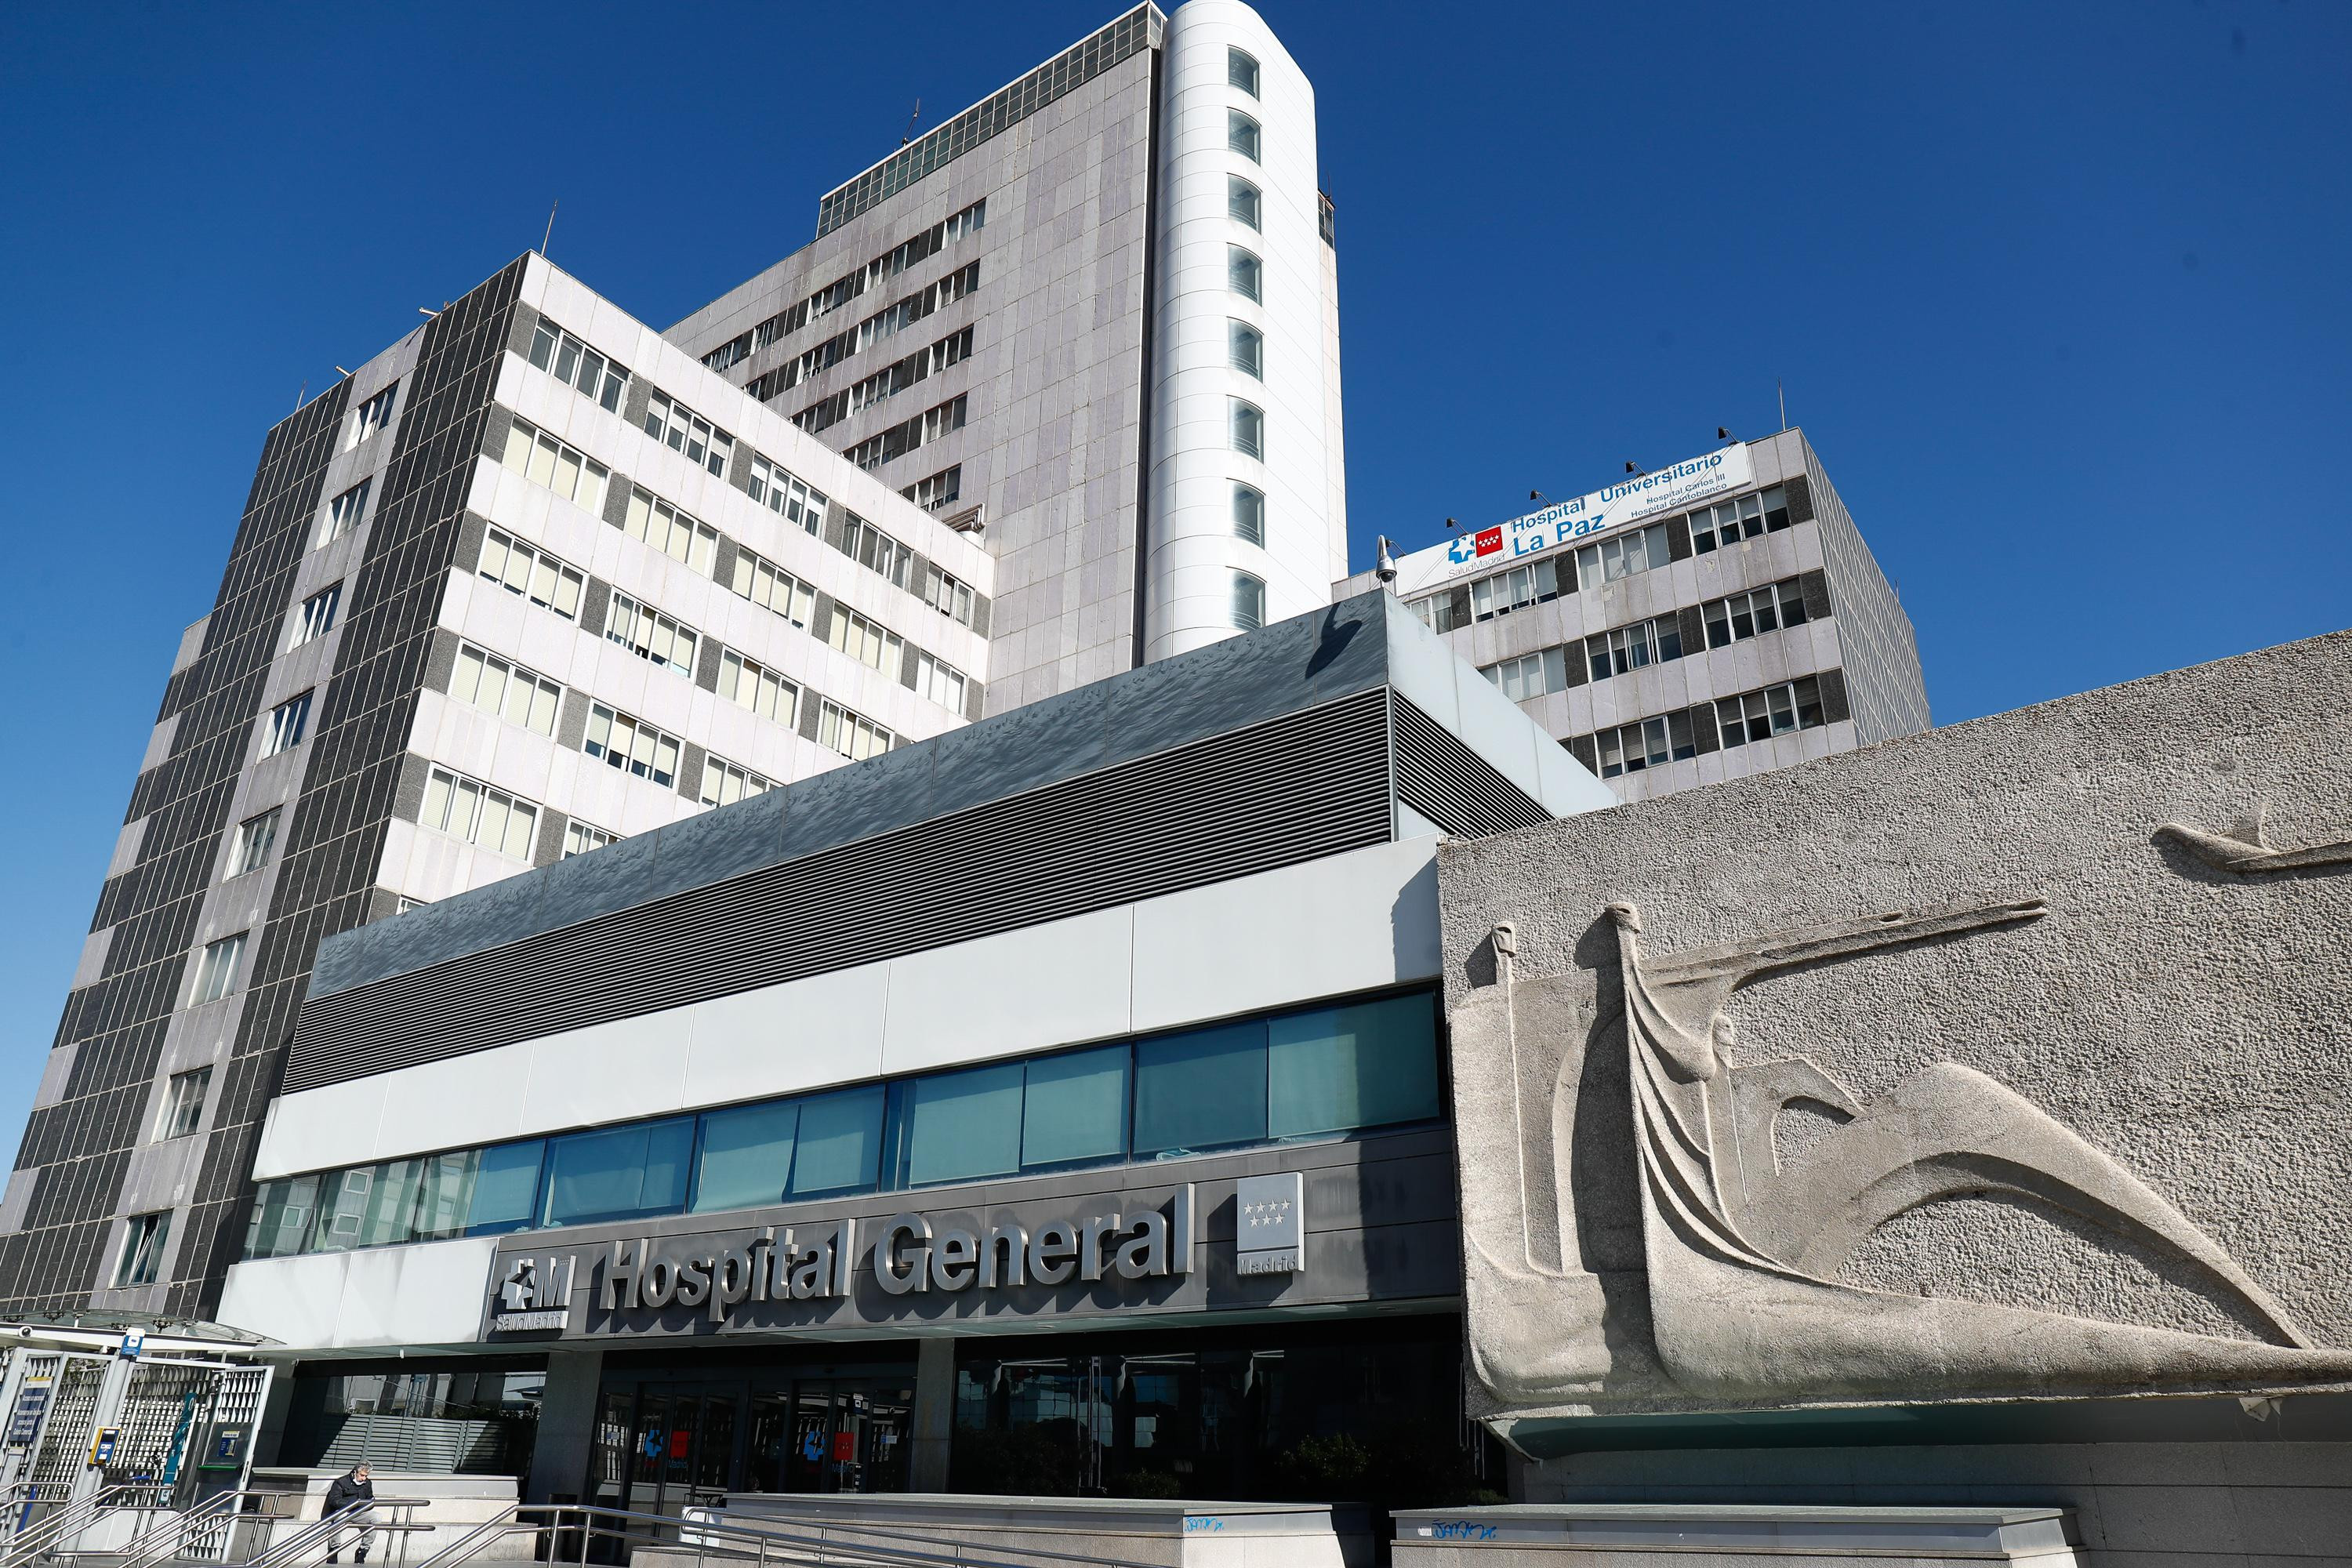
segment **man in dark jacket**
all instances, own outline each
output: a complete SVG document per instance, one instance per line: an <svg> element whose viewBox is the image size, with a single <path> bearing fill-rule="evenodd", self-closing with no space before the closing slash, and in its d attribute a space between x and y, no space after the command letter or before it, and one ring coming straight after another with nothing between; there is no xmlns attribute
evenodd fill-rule
<svg viewBox="0 0 2352 1568"><path fill-rule="evenodd" d="M331 1482L326 1494L323 1517L331 1518L356 1505L371 1505L374 1499L370 1467L361 1462L352 1470ZM355 1563L366 1563L371 1530L359 1525ZM331 1552L326 1561L330 1563L339 1563L341 1533L340 1527L330 1539ZM368 1508L362 1506L352 1517L354 1523L368 1517Z"/></svg>

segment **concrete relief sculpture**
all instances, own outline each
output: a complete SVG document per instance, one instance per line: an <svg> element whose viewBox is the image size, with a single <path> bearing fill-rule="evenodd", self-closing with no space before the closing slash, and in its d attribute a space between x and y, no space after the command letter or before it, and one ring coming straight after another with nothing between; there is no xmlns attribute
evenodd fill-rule
<svg viewBox="0 0 2352 1568"><path fill-rule="evenodd" d="M2316 1348L2276 1300L2196 1224L2110 1155L1986 1073L1948 1059L1911 1071L1874 1100L1859 1096L1805 1053L1750 1060L1729 1009L1738 991L1769 977L1898 947L2031 927L2047 913L2040 899L1963 904L1780 931L1746 942L1654 956L1644 951L1638 910L1611 903L1591 937L1596 975L1517 978L1511 927L1496 929L1494 984L1467 995L1454 1015L1457 1070L1469 1074L1465 1108L1517 1124L1518 1170L1475 1169L1465 1146L1464 1192L1470 1353L1477 1380L1496 1401L1586 1409L1727 1409L1805 1403L2032 1396L2163 1387L2252 1388L2352 1377L2352 1352ZM2247 1336L2225 1337L1937 1294L1905 1294L1840 1279L1857 1249L1891 1221L1944 1199L1990 1197L2055 1211L2197 1281ZM1555 1240L1538 1217L1548 1206L1559 1215ZM1548 1087L1533 1071L1558 1060ZM1784 1141L1793 1118L1806 1136Z"/></svg>
<svg viewBox="0 0 2352 1568"><path fill-rule="evenodd" d="M2253 814L2240 820L2227 835L2216 835L2179 823L2167 823L2156 829L2157 841L2175 844L2217 869L2244 875L2306 869L2352 863L2352 839L2294 849L2276 848L2268 842L2266 827L2267 803L2258 801Z"/></svg>

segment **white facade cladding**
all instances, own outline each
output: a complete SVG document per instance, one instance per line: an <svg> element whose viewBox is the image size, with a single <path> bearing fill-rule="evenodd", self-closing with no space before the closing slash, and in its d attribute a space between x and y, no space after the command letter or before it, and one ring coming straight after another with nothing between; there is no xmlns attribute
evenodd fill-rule
<svg viewBox="0 0 2352 1568"><path fill-rule="evenodd" d="M1255 12L1234 0L1192 0L1169 20L1164 48L1152 382L1146 658L1160 658L1213 642L1256 620L1280 619L1328 602L1329 584L1346 572L1346 521L1337 471L1336 270L1322 230L1313 87Z"/></svg>

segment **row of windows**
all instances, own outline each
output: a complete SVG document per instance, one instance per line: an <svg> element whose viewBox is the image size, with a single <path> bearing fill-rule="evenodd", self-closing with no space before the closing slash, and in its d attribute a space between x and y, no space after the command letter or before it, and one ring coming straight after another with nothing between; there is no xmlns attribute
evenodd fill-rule
<svg viewBox="0 0 2352 1568"><path fill-rule="evenodd" d="M421 826L511 858L529 861L540 808L534 803L442 767L431 768L418 822Z"/></svg>
<svg viewBox="0 0 2352 1568"><path fill-rule="evenodd" d="M451 677L450 696L458 702L550 739L553 736L563 689L556 682L494 653L467 643L460 643Z"/></svg>
<svg viewBox="0 0 2352 1568"><path fill-rule="evenodd" d="M763 793L773 787L772 782L760 774L713 753L705 757L699 802L706 806L719 806Z"/></svg>
<svg viewBox="0 0 2352 1568"><path fill-rule="evenodd" d="M536 327L528 356L530 363L610 412L619 412L631 373L568 332L542 321Z"/></svg>
<svg viewBox="0 0 2352 1568"><path fill-rule="evenodd" d="M1241 456L1259 461L1265 459L1265 420L1263 409L1244 398L1228 397L1229 447ZM1256 547L1265 545L1266 510L1265 491L1235 479L1231 489L1231 521L1235 537ZM1228 363L1234 371L1262 382L1265 379L1265 338L1259 328L1239 318L1228 318ZM1265 581L1255 574L1236 570L1231 574L1231 619L1235 628L1248 632L1263 626L1266 612ZM1233 294L1255 303L1264 303L1264 264L1258 256L1241 245L1228 244L1228 288ZM1264 199L1258 184L1238 174L1228 174L1228 217L1254 231L1263 230ZM1239 108L1228 106L1228 150L1255 164L1263 163L1263 128L1255 117ZM1255 58L1242 49L1228 47L1228 86L1255 100L1260 94L1260 68Z"/></svg>
<svg viewBox="0 0 2352 1568"><path fill-rule="evenodd" d="M1790 579L1708 602L1698 610L1707 648L1718 648L1779 629L1806 625L1810 618L1800 578ZM1685 657L1684 626L1679 616L1666 614L1587 637L1581 650L1591 680L1596 681ZM1483 671L1517 701L1564 689L1570 685L1567 648L1561 646L1503 660Z"/></svg>
<svg viewBox="0 0 2352 1568"><path fill-rule="evenodd" d="M553 556L494 527L487 530L478 566L478 575L566 619L577 620L585 582L584 574Z"/></svg>
<svg viewBox="0 0 2352 1568"><path fill-rule="evenodd" d="M962 427L967 423L968 394L959 395L900 424L858 442L845 450L843 455L862 469L869 470Z"/></svg>
<svg viewBox="0 0 2352 1568"><path fill-rule="evenodd" d="M954 243L981 230L987 220L985 197L833 282L703 356L703 364L715 371L725 370L863 294L876 283L887 280Z"/></svg>
<svg viewBox="0 0 2352 1568"><path fill-rule="evenodd" d="M352 412L346 430L342 449L350 450L378 435L390 426L399 384L395 382L372 396Z"/></svg>
<svg viewBox="0 0 2352 1568"><path fill-rule="evenodd" d="M975 260L849 329L809 348L797 357L752 379L745 389L764 403L854 355L875 346L977 289L981 265Z"/></svg>
<svg viewBox="0 0 2352 1568"><path fill-rule="evenodd" d="M733 449L733 437L667 395L657 392L651 394L643 423L647 435L682 454L714 476L723 478Z"/></svg>
<svg viewBox="0 0 2352 1568"><path fill-rule="evenodd" d="M638 486L632 485L622 527L627 535L653 547L705 576L714 576L719 533L715 528L683 512Z"/></svg>
<svg viewBox="0 0 2352 1568"><path fill-rule="evenodd" d="M1820 727L1828 722L1819 676L1807 676L1713 702L1598 731L1593 737L1599 773L1605 779L1696 756L1706 746L1698 729L1703 725L1714 730L1715 743L1726 750L1769 740L1775 735Z"/></svg>
<svg viewBox="0 0 2352 1568"><path fill-rule="evenodd" d="M247 1234L246 1256L263 1258L751 1207L1187 1155L1434 1121L1443 1115L1433 997L1422 994L1303 1011L705 1112L270 1181L260 1185Z"/></svg>
<svg viewBox="0 0 2352 1568"><path fill-rule="evenodd" d="M806 407L793 416L794 425L814 435L855 413L875 406L971 356L974 329L968 327L876 373L847 388Z"/></svg>
<svg viewBox="0 0 2352 1568"><path fill-rule="evenodd" d="M517 417L509 426L503 458L505 468L569 500L592 515L602 516L609 472L604 465Z"/></svg>
<svg viewBox="0 0 2352 1568"><path fill-rule="evenodd" d="M331 500L320 520L312 542L312 548L320 548L349 533L356 525L363 510L372 485L372 476L363 479Z"/></svg>
<svg viewBox="0 0 2352 1568"><path fill-rule="evenodd" d="M607 640L623 646L641 658L692 679L699 634L672 617L616 591L610 595L604 634Z"/></svg>
<svg viewBox="0 0 2352 1568"><path fill-rule="evenodd" d="M936 513L960 500L961 468L959 463L901 489L902 497L926 510Z"/></svg>

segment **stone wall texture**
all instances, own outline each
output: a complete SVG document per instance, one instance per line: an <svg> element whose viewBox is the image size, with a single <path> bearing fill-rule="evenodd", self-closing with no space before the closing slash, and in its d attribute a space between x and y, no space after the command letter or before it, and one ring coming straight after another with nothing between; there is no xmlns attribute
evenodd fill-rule
<svg viewBox="0 0 2352 1568"><path fill-rule="evenodd" d="M1440 873L1463 1196L1472 1409L1492 1419L2148 1394L2316 1393L2352 1386L2352 1137L2343 1063L2352 1049L2352 633L2341 633L2053 701L1778 772L1442 848ZM1881 916L1990 910L1909 937L1869 933ZM1817 959L1770 946L1839 932Z"/></svg>

